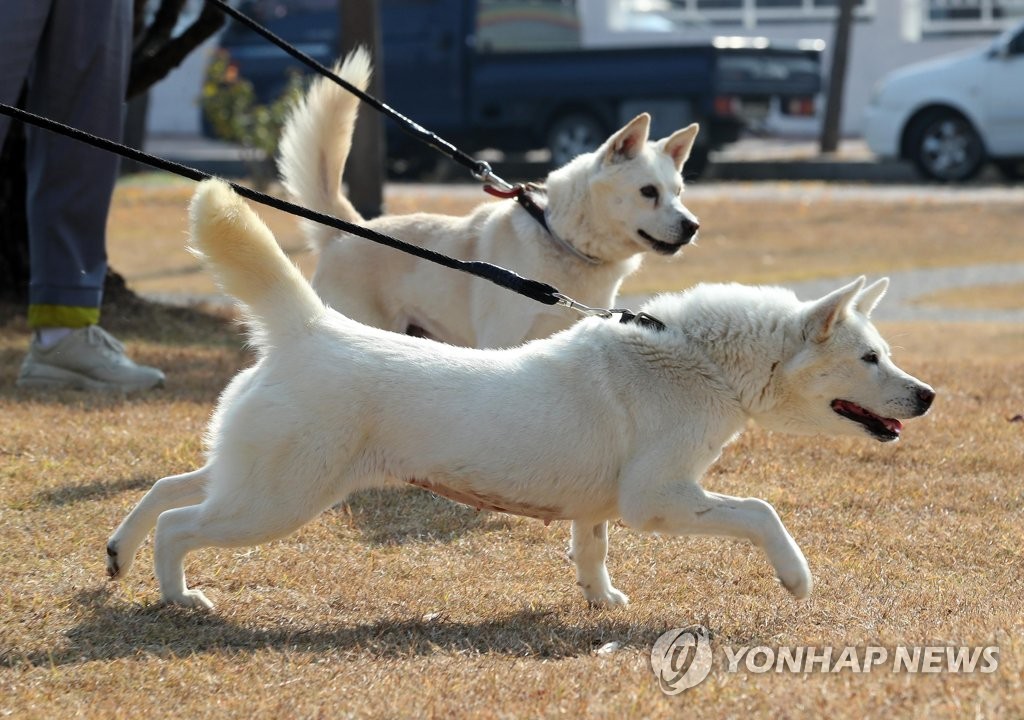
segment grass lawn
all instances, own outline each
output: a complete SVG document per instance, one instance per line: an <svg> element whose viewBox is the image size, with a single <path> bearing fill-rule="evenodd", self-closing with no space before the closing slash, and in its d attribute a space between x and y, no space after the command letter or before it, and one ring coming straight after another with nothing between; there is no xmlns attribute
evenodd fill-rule
<svg viewBox="0 0 1024 720"><path fill-rule="evenodd" d="M286 539L255 548L198 551L189 556L188 577L218 606L212 615L159 606L148 542L125 583L106 582L103 547L107 536L154 480L201 464L201 435L218 391L249 358L229 320L214 313L146 306L107 309L104 324L127 343L133 356L168 372L166 389L130 398L18 392L13 386L28 334L17 308L0 307L0 646L0 717L241 717L661 717L1024 717L1024 490L1021 485L1024 415L1024 325L892 323L882 326L902 367L936 387L938 398L930 416L907 423L901 442L885 445L858 439L791 438L753 428L725 451L704 482L708 489L771 501L808 558L817 585L810 601L796 602L775 582L766 558L745 543L720 539L655 537L613 526L609 566L615 585L632 597L628 608L592 611L582 601L565 554L569 526L469 510L418 490L360 493ZM697 279L788 280L780 265L810 275L1024 258L1018 208L960 206L882 208L876 218L856 202L814 207L717 201L696 209L707 227L706 239L681 262L637 278L635 287L683 287ZM915 645L1000 646L999 667L993 674L728 673L725 646L880 646ZM122 185L113 217L112 262L139 288L207 293L183 249L185 186L159 191ZM711 629L715 664L707 681L675 698L660 693L649 665L650 648L661 632L699 622ZM266 214L288 248L302 245L291 221ZM146 245L130 256L127 239Z"/></svg>
<svg viewBox="0 0 1024 720"><path fill-rule="evenodd" d="M1024 209L1011 203L961 203L920 201L897 203L807 201L732 200L725 196L686 199L687 204L702 220L699 242L674 260L650 257L641 270L625 282L623 292L627 294L683 289L701 281L761 283L791 282L863 272L873 276L904 269L1024 261ZM214 284L184 248L188 224L185 209L194 187L190 181L145 175L119 186L111 216L109 239L111 262L139 292L206 295L216 292ZM482 192L477 194L433 192L421 195L399 186L390 188L385 200L391 213L422 211L461 214L480 203L495 201ZM258 211L307 275L315 267L315 256L307 250L295 219L281 212L257 205Z"/></svg>

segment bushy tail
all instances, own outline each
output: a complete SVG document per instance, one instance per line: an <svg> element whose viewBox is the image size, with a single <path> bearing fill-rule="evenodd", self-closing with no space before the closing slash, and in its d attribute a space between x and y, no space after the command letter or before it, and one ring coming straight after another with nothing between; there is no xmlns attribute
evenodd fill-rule
<svg viewBox="0 0 1024 720"><path fill-rule="evenodd" d="M303 329L325 311L325 306L297 268L283 252L269 229L249 206L222 180L206 180L199 185L190 206L191 228L191 246L194 253L207 260L216 278L225 291L243 303L249 310L257 344L273 343L275 339Z"/></svg>
<svg viewBox="0 0 1024 720"><path fill-rule="evenodd" d="M333 215L349 222L362 222L362 218L342 192L342 174L349 154L360 101L355 95L326 78L318 78L311 86L305 97L294 107L286 123L280 144L279 163L283 184L295 201L320 212ZM370 57L365 48L359 47L333 69L343 79L363 90L368 86L372 70ZM337 232L315 223L303 222L308 243L319 251Z"/></svg>

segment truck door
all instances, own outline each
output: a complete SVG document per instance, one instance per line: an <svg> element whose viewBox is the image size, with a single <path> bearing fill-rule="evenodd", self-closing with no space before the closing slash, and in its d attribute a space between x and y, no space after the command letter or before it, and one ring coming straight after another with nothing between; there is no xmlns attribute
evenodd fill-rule
<svg viewBox="0 0 1024 720"><path fill-rule="evenodd" d="M464 3L459 0L383 0L381 7L381 16L384 53L384 82L388 103L421 125L444 135L445 128L460 125L465 101L463 72L466 44Z"/></svg>

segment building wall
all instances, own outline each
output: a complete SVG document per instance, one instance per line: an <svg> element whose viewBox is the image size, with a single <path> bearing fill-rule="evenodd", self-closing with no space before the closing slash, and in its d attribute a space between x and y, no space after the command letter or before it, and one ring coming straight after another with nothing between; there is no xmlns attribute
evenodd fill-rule
<svg viewBox="0 0 1024 720"><path fill-rule="evenodd" d="M191 53L178 68L173 71L150 90L150 101L147 122L147 129L150 134L169 135L196 135L200 133L200 116L199 101L203 77L212 52L216 47L216 39L211 39Z"/></svg>

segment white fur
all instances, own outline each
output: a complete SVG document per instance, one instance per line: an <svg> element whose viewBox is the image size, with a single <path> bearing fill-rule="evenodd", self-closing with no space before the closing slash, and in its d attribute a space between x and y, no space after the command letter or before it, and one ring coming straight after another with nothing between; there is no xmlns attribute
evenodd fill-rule
<svg viewBox="0 0 1024 720"><path fill-rule="evenodd" d="M351 145L358 103L352 94L325 79L319 79L289 117L282 140L280 162L284 184L294 199L312 208L456 258L489 262L550 284L584 304L611 308L622 280L639 267L641 256L654 247L640 232L672 246L661 253L676 254L690 240L697 218L679 201L683 186L680 172L699 130L695 123L657 142L648 142L649 115L639 115L594 152L583 155L547 176L548 224L558 237L598 261L592 264L559 246L541 225L513 200L485 203L465 217L421 213L364 220L341 191L341 176ZM360 238L348 237L322 225L306 224L310 244L321 253L312 284L327 303L349 317L369 325L403 333L414 325L434 338L469 347L509 347L568 328L574 316L513 296L486 282L446 270ZM370 75L370 60L364 50L356 50L335 71L355 85L365 89ZM640 194L645 185L658 189L657 201Z"/></svg>
<svg viewBox="0 0 1024 720"><path fill-rule="evenodd" d="M684 294L660 296L643 308L666 323L665 331L591 318L555 335L507 351L467 349L370 328L325 307L280 250L270 232L226 184L212 180L201 184L192 206L193 242L223 285L248 307L263 355L256 365L239 373L224 392L208 431L209 462L196 472L160 479L115 531L108 544L108 573L118 579L127 573L143 537L156 525L155 567L164 601L210 608L204 594L185 585L184 554L201 547L250 545L285 536L357 489L407 481L469 504L549 520L570 519L577 579L587 600L596 604L625 604L627 597L612 586L605 564L608 520L619 518L633 528L672 534L707 534L747 538L765 551L783 585L799 599L811 593L812 581L804 556L769 503L708 492L699 484L704 473L751 418L769 427L796 433L864 434L864 426L835 414L829 403L840 397L888 416L905 418L925 413L931 401L931 389L896 368L866 315L884 291L884 280L864 290L863 279L815 302L802 303L788 290L727 285L700 286ZM877 365L863 360L868 351L880 354Z"/></svg>

